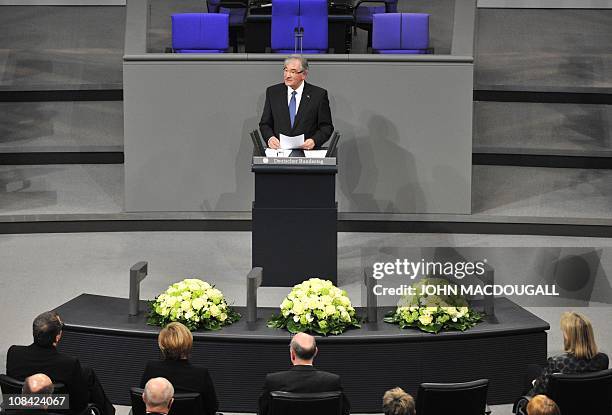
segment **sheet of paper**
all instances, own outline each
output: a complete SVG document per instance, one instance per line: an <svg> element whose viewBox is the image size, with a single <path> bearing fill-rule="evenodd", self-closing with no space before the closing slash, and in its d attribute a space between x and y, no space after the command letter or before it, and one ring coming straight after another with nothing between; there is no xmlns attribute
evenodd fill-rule
<svg viewBox="0 0 612 415"><path fill-rule="evenodd" d="M280 139L281 149L299 149L304 143L304 134L303 134L296 136L288 136L281 134L280 135Z"/></svg>
<svg viewBox="0 0 612 415"><path fill-rule="evenodd" d="M265 148L265 153L267 157L289 157L290 154L292 150L285 150L281 149L275 150L277 149Z"/></svg>
<svg viewBox="0 0 612 415"><path fill-rule="evenodd" d="M327 150L304 150L305 157L310 158L323 158L326 156Z"/></svg>

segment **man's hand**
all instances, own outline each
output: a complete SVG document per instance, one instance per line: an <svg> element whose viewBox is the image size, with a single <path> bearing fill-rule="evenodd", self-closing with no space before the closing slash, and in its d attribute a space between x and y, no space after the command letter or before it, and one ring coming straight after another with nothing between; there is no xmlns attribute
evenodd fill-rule
<svg viewBox="0 0 612 415"><path fill-rule="evenodd" d="M312 150L315 146L315 142L314 140L310 138L311 139L306 139L304 143L301 147L301 149L306 150Z"/></svg>
<svg viewBox="0 0 612 415"><path fill-rule="evenodd" d="M268 139L268 147L272 149L279 149L280 147L280 142L278 138L274 136L273 136Z"/></svg>

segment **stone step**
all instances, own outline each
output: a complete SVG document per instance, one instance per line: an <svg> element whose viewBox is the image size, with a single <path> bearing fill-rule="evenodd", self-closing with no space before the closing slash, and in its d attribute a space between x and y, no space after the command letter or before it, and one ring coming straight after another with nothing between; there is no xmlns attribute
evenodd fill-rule
<svg viewBox="0 0 612 415"><path fill-rule="evenodd" d="M90 101L76 101L74 102L32 102L0 103L0 153L57 152L123 152L123 103L119 101L94 102Z"/></svg>
<svg viewBox="0 0 612 415"><path fill-rule="evenodd" d="M612 156L612 106L604 105L536 103L487 102L474 102L474 113L473 147L475 153L558 155L594 157Z"/></svg>

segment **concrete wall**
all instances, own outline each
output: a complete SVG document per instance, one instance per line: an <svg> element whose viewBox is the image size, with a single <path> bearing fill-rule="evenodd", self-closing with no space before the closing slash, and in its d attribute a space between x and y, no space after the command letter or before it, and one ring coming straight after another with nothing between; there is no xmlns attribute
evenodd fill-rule
<svg viewBox="0 0 612 415"><path fill-rule="evenodd" d="M339 207L342 212L437 213L469 213L471 196L472 64L464 62L372 61L352 62L337 60L312 62L309 81L328 89L334 124L344 134L339 147L340 171L337 184ZM264 101L265 87L281 80L282 60L267 55L263 61L126 61L124 65L126 211L248 211L253 197L253 179L250 170L251 145L247 132L257 127Z"/></svg>

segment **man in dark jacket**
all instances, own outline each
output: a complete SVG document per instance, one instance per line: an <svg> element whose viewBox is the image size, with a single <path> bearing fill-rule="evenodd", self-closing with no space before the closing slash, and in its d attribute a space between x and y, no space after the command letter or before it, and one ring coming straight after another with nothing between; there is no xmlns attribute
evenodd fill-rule
<svg viewBox="0 0 612 415"><path fill-rule="evenodd" d="M17 379L22 380L36 373L43 373L49 377L55 382L60 382L65 385L68 393L71 413L77 414L85 410L89 402L93 403L106 415L113 415L115 411L113 406L107 398L100 383L92 369L81 366L77 358L58 352L56 347L62 336L63 323L57 313L50 311L37 316L33 323L33 343L28 346L11 346L7 354L6 369L7 375Z"/></svg>
<svg viewBox="0 0 612 415"><path fill-rule="evenodd" d="M282 391L298 393L312 393L323 392L342 391L340 376L335 374L319 370L313 367L313 360L318 351L314 337L304 333L298 333L292 339L290 345L290 356L293 366L290 370L268 374L265 381L263 392L259 400L259 415L267 415L270 407L270 392L275 391ZM350 414L350 405L345 395L343 393L343 414Z"/></svg>
<svg viewBox="0 0 612 415"><path fill-rule="evenodd" d="M162 377L151 378L146 384L142 396L144 402L146 407L146 414L157 415L167 415L173 402L174 390L173 385L166 379Z"/></svg>
<svg viewBox="0 0 612 415"><path fill-rule="evenodd" d="M270 148L275 149L280 148L280 134L291 136L297 136L303 134L305 140L302 149L309 150L320 146L329 139L334 129L327 91L322 88L305 82L308 74L308 63L306 59L297 55L293 55L285 60L283 70L283 83L271 86L267 90L264 108L259 126L262 136Z"/></svg>

